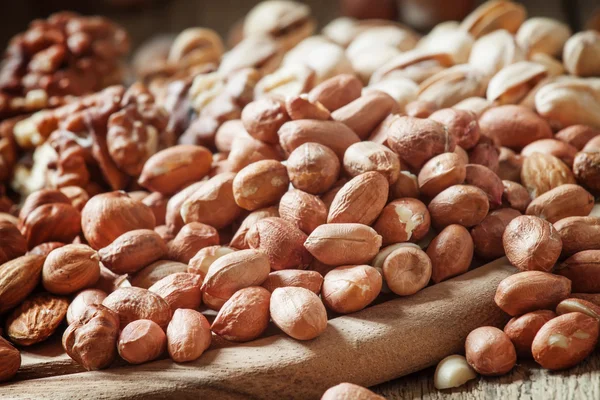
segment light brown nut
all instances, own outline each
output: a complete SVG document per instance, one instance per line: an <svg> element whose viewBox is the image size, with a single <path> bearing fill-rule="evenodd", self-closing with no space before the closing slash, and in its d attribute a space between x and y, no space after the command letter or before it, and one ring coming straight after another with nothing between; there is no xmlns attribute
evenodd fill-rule
<svg viewBox="0 0 600 400"><path fill-rule="evenodd" d="M552 131L549 124L542 118L529 108L523 106L513 105L504 105L502 106L494 107L485 112L478 121L482 134L492 138L498 141L500 145L516 150L519 150L529 144L539 139L552 138Z"/></svg>
<svg viewBox="0 0 600 400"><path fill-rule="evenodd" d="M169 199L171 198L157 192L152 193L142 200L142 203L146 205L150 208L153 213L155 217L156 225L164 225L166 222L166 214L167 206Z"/></svg>
<svg viewBox="0 0 600 400"><path fill-rule="evenodd" d="M360 139L357 134L344 124L337 121L301 120L286 122L278 131L279 137L279 142L284 151L288 154L292 153L295 149L306 143L312 142L321 144L328 147L337 155L338 159L342 160L346 149L351 145L360 141Z"/></svg>
<svg viewBox="0 0 600 400"><path fill-rule="evenodd" d="M35 247L26 253L26 255L40 255L45 257L53 250L57 248L61 247L65 245L65 243L55 242L47 242L39 245Z"/></svg>
<svg viewBox="0 0 600 400"><path fill-rule="evenodd" d="M427 286L432 275L432 263L427 254L420 249L411 247L402 247L393 251L390 255L386 257L382 268L383 276L387 285L392 292L401 296L407 296L416 293Z"/></svg>
<svg viewBox="0 0 600 400"><path fill-rule="evenodd" d="M497 305L504 311L511 316L515 316L542 309L554 309L558 303L569 297L571 290L571 281L564 277L541 271L528 271L515 274L501 281L497 289L494 300Z"/></svg>
<svg viewBox="0 0 600 400"><path fill-rule="evenodd" d="M436 121L446 126L450 134L455 138L456 144L466 150L468 150L475 146L479 140L480 136L480 129L477 120L477 116L473 113L474 112L451 108L447 108L436 111L429 116L429 119Z"/></svg>
<svg viewBox="0 0 600 400"><path fill-rule="evenodd" d="M470 267L473 256L474 246L473 241L467 229L460 225L452 224L443 229L431 242L427 249L427 254L431 260L432 268L431 280L436 283L467 272Z"/></svg>
<svg viewBox="0 0 600 400"><path fill-rule="evenodd" d="M502 203L502 196L504 187L501 180L498 175L488 168L482 165L474 164L466 164L466 171L465 184L474 186L479 188L485 192L488 198L490 208L498 208Z"/></svg>
<svg viewBox="0 0 600 400"><path fill-rule="evenodd" d="M521 212L525 212L527 208L531 201L531 198L526 188L519 183L507 180L502 181L504 188L502 198L504 204L508 206Z"/></svg>
<svg viewBox="0 0 600 400"><path fill-rule="evenodd" d="M331 114L332 119L343 123L355 132L362 140L367 139L373 130L391 113L397 108L397 104L395 100L386 93L379 91L374 91L365 94L348 104L338 109Z"/></svg>
<svg viewBox="0 0 600 400"><path fill-rule="evenodd" d="M360 97L363 86L362 82L358 78L353 75L345 74L341 74L325 81L314 87L309 93L309 100L313 102L317 101L324 105L328 110L332 112L346 105Z"/></svg>
<svg viewBox="0 0 600 400"><path fill-rule="evenodd" d="M23 255L27 252L27 242L17 227L6 221L0 221L0 265Z"/></svg>
<svg viewBox="0 0 600 400"><path fill-rule="evenodd" d="M150 193L146 191L142 190L135 190L137 191L133 191L127 192L127 195L131 198L137 201L141 202L150 195Z"/></svg>
<svg viewBox="0 0 600 400"><path fill-rule="evenodd" d="M233 191L233 182L236 174L232 173L222 173L212 178L207 182L195 190L183 203L181 207L181 215L185 223L195 222L199 222L221 229L229 225L238 217L241 212L240 208L235 201Z"/></svg>
<svg viewBox="0 0 600 400"><path fill-rule="evenodd" d="M30 249L42 243L55 241L68 243L72 241L81 231L83 223L82 215L72 205L63 203L52 203L43 205L34 209L23 222L22 233L25 238Z"/></svg>
<svg viewBox="0 0 600 400"><path fill-rule="evenodd" d="M255 98L270 97L285 101L286 98L308 92L314 85L317 78L313 69L301 63L288 63L281 66L276 70L270 74L263 76L257 83L254 90Z"/></svg>
<svg viewBox="0 0 600 400"><path fill-rule="evenodd" d="M321 398L321 400L340 400L344 399L377 400L384 400L384 397L378 395L374 393L368 389L355 384L349 383L341 383L337 385L330 388L325 392Z"/></svg>
<svg viewBox="0 0 600 400"><path fill-rule="evenodd" d="M373 227L382 238L383 245L409 241L416 242L423 238L429 230L430 226L430 216L427 207L420 200L409 198L403 198L392 201L384 207Z"/></svg>
<svg viewBox="0 0 600 400"><path fill-rule="evenodd" d="M99 260L98 253L88 246L80 244L70 244L56 249L51 252L45 260L42 272L42 282L45 289L54 294L64 295L74 293L85 288L91 287L98 281L100 274Z"/></svg>
<svg viewBox="0 0 600 400"><path fill-rule="evenodd" d="M241 69L250 67L255 68L264 73L270 72L277 68L281 61L281 52L278 44L272 37L265 35L254 35L246 37L231 50L224 54L219 70L220 74L227 75L230 73Z"/></svg>
<svg viewBox="0 0 600 400"><path fill-rule="evenodd" d="M318 271L304 270L283 270L271 272L265 281L262 286L270 292L273 292L276 288L283 287L302 287L312 291L313 292L318 295L321 291L323 281L323 277Z"/></svg>
<svg viewBox="0 0 600 400"><path fill-rule="evenodd" d="M131 199L125 192L111 192L98 195L91 198L83 209L81 215L81 227L85 238L91 247L97 250L110 245L113 241L126 232L137 229L153 229L155 226L155 219L153 214L149 207L138 201Z"/></svg>
<svg viewBox="0 0 600 400"><path fill-rule="evenodd" d="M0 336L0 362L2 366L0 369L0 382L3 382L9 380L16 374L19 369L21 365L21 356L19 350L12 346L12 344Z"/></svg>
<svg viewBox="0 0 600 400"><path fill-rule="evenodd" d="M127 232L120 236L108 246L103 248L98 251L98 255L104 266L119 274L132 273L136 272L155 261L164 257L167 253L167 246L164 241L157 233L152 230L146 229L140 229ZM135 253L135 257L130 256Z"/></svg>
<svg viewBox="0 0 600 400"><path fill-rule="evenodd" d="M307 239L304 245L307 250L318 260L326 264L334 266L347 265L356 265L368 263L376 255L380 248L382 239L375 230L366 225L353 223L337 224L325 224L316 228Z"/></svg>
<svg viewBox="0 0 600 400"><path fill-rule="evenodd" d="M594 318L600 322L600 306L588 301L582 299L574 298L570 298L564 300L556 306L556 314L561 315L566 314L572 312L580 312L584 314Z"/></svg>
<svg viewBox="0 0 600 400"><path fill-rule="evenodd" d="M577 152L576 148L562 141L555 139L540 139L525 146L521 151L521 155L526 157L536 152L553 155L569 166L573 166L573 161Z"/></svg>
<svg viewBox="0 0 600 400"><path fill-rule="evenodd" d="M108 295L101 304L119 314L120 324L121 328L123 328L132 321L146 319L156 322L161 328L165 329L172 316L172 312L168 303L160 296L146 289L135 287L121 287Z"/></svg>
<svg viewBox="0 0 600 400"><path fill-rule="evenodd" d="M443 153L432 158L424 164L419 173L418 177L419 189L421 193L430 198L434 197L441 192L451 186L464 183L466 175L466 167L464 162L458 154L454 153Z"/></svg>
<svg viewBox="0 0 600 400"><path fill-rule="evenodd" d="M374 171L378 172L385 176L390 185L397 181L401 167L399 157L386 146L368 141L363 141L352 145L347 149L344 155L343 162L344 170L348 176L355 177L365 172Z"/></svg>
<svg viewBox="0 0 600 400"><path fill-rule="evenodd" d="M13 225L18 227L20 224L20 223L19 219L11 214L3 212L0 212L0 221L5 222L11 223Z"/></svg>
<svg viewBox="0 0 600 400"><path fill-rule="evenodd" d="M445 126L432 120L420 119L412 117L400 117L393 122L388 131L388 145L399 155L401 160L414 170L420 169L428 160L437 155L442 153L454 151L456 145L454 137L450 134Z"/></svg>
<svg viewBox="0 0 600 400"><path fill-rule="evenodd" d="M388 197L389 190L389 186L388 182L384 176L378 172L370 171L357 176L349 181L339 190L330 206L327 221L329 223L358 223L369 225L375 221L384 207Z"/></svg>
<svg viewBox="0 0 600 400"><path fill-rule="evenodd" d="M519 61L512 64L505 66L492 77L489 82L486 93L487 99L497 104L522 104L527 103L528 96L533 99L532 91L536 88L538 84L548 77L549 73L545 65L536 62L528 61Z"/></svg>
<svg viewBox="0 0 600 400"><path fill-rule="evenodd" d="M177 261L184 263L188 263L192 257L196 255L199 250L206 247L219 244L219 235L217 230L211 226L197 222L191 222L183 227L174 239L166 245L168 250L167 256L170 260Z"/></svg>
<svg viewBox="0 0 600 400"><path fill-rule="evenodd" d="M523 157L512 150L506 147L500 147L500 153L498 159L498 164L499 162L497 173L500 178L504 180L519 182L520 178L523 161Z"/></svg>
<svg viewBox="0 0 600 400"><path fill-rule="evenodd" d="M467 362L479 373L486 376L494 376L503 375L507 373L515 366L517 357L515 348L509 337L501 330L495 327L485 326L474 330L467 336L465 344L465 350Z"/></svg>
<svg viewBox="0 0 600 400"><path fill-rule="evenodd" d="M225 255L236 251L234 248L225 246L216 245L212 246L206 247L198 251L194 257L188 262L187 272L199 275L202 280L203 280L207 273L210 266L217 259Z"/></svg>
<svg viewBox="0 0 600 400"><path fill-rule="evenodd" d="M25 255L0 265L0 314L1 314L15 307L25 300L35 288L41 280L41 272L45 260L45 256L39 255Z"/></svg>
<svg viewBox="0 0 600 400"><path fill-rule="evenodd" d="M303 232L293 223L282 218L272 217L268 217L256 222L249 230L246 235L246 240L250 248L258 250L268 256L269 263L272 270L292 269L303 269L310 264L312 258L310 254L304 246L304 243L307 239L307 235Z"/></svg>
<svg viewBox="0 0 600 400"><path fill-rule="evenodd" d="M554 56L559 56L565 43L572 34L568 25L550 18L540 17L533 17L528 19L520 26L516 36L517 43L528 54L542 53Z"/></svg>
<svg viewBox="0 0 600 400"><path fill-rule="evenodd" d="M600 250L600 217L575 217L568 217L558 221L553 225L560 235L563 245L562 256L571 256L576 253L587 250Z"/></svg>
<svg viewBox="0 0 600 400"><path fill-rule="evenodd" d="M561 315L548 322L538 331L532 344L532 351L535 361L543 367L552 370L559 370L568 368L576 365L588 356L594 349L598 340L598 335L599 325L597 319L588 316L578 312Z"/></svg>
<svg viewBox="0 0 600 400"><path fill-rule="evenodd" d="M167 346L170 357L176 362L184 362L193 361L199 358L204 351L208 349L211 343L211 339L210 324L204 315L197 311L188 309L176 309L166 331L167 341Z"/></svg>
<svg viewBox="0 0 600 400"><path fill-rule="evenodd" d="M211 265L205 278L201 289L206 294L225 301L231 297L234 293L240 289L251 286L259 286L265 281L270 271L269 259L267 255L257 250L241 250L226 255L218 259Z"/></svg>
<svg viewBox="0 0 600 400"><path fill-rule="evenodd" d="M406 105L405 110L406 115L410 117L421 118L427 118L435 112L439 110L439 106L434 102L422 100L416 100L411 102Z"/></svg>
<svg viewBox="0 0 600 400"><path fill-rule="evenodd" d="M482 165L487 167L494 172L499 171L500 154L500 150L493 139L482 134L479 141L468 153L469 163L474 164Z"/></svg>
<svg viewBox="0 0 600 400"><path fill-rule="evenodd" d="M119 318L117 314L109 309L99 304L92 304L81 310L80 316L71 322L69 326L65 331L62 337L62 345L66 352L70 357L89 371L96 370L108 367L115 360L117 353L116 347L119 330Z"/></svg>
<svg viewBox="0 0 600 400"><path fill-rule="evenodd" d="M476 38L497 30L502 29L515 34L527 16L527 11L523 5L507 1L502 0L500 1L493 1L484 3L471 12L461 23L460 28L467 31Z"/></svg>
<svg viewBox="0 0 600 400"><path fill-rule="evenodd" d="M563 55L564 64L566 69L570 74L583 77L588 76L600 76L600 59L597 54L600 53L600 34L594 30L588 30L582 32L576 33L567 40L564 46Z"/></svg>
<svg viewBox="0 0 600 400"><path fill-rule="evenodd" d="M78 293L73 299L69 305L66 316L67 323L72 324L81 318L84 314L88 306L93 305L101 305L103 300L107 297L107 293L99 289L85 289Z"/></svg>
<svg viewBox="0 0 600 400"><path fill-rule="evenodd" d="M357 265L355 266L343 266L335 268L326 274L324 278L321 293L322 298L326 307L337 313L344 314L355 312L364 308L370 304L380 293L382 284L382 277L380 273L372 267L367 265Z"/></svg>
<svg viewBox="0 0 600 400"><path fill-rule="evenodd" d="M588 216L594 206L594 197L588 192L580 186L573 184L564 184L548 191L533 200L527 208L526 213L529 215L534 215L544 219L551 223L554 223L567 217L580 216Z"/></svg>
<svg viewBox="0 0 600 400"><path fill-rule="evenodd" d="M165 352L167 343L166 335L162 327L151 320L144 319L140 319L131 322L124 327L119 336L117 347L120 357L131 364L141 364L156 359Z"/></svg>
<svg viewBox="0 0 600 400"><path fill-rule="evenodd" d="M600 135L596 136L588 141L583 148L582 151L587 152L600 152Z"/></svg>
<svg viewBox="0 0 600 400"><path fill-rule="evenodd" d="M557 266L555 273L569 279L572 283L573 291L583 293L600 293L600 250L586 250L574 254L562 263Z"/></svg>
<svg viewBox="0 0 600 400"><path fill-rule="evenodd" d="M540 310L527 313L521 316L514 317L504 326L504 332L510 339L515 347L518 356L524 358L532 358L531 347L535 336L545 323L556 317L556 312L549 310Z"/></svg>
<svg viewBox="0 0 600 400"><path fill-rule="evenodd" d="M67 196L60 190L54 189L41 189L30 194L25 200L19 212L19 218L22 222L38 207L48 204L56 203L71 204L71 202Z"/></svg>
<svg viewBox="0 0 600 400"><path fill-rule="evenodd" d="M128 279L128 275L118 275L114 273L100 263L100 276L94 288L101 290L107 293L111 293L118 288L123 287L130 287L131 285Z"/></svg>
<svg viewBox="0 0 600 400"><path fill-rule="evenodd" d="M322 200L318 197L296 189L292 189L284 194L281 199L279 205L279 215L284 219L292 223L305 233L309 234L318 226L327 222L327 216L328 210Z"/></svg>
<svg viewBox="0 0 600 400"><path fill-rule="evenodd" d="M400 118L400 115L396 114L389 114L373 131L367 140L368 141L387 146L387 132L389 128L396 119Z"/></svg>
<svg viewBox="0 0 600 400"><path fill-rule="evenodd" d="M171 197L167 203L165 219L165 223L173 237L183 227L184 223L181 213L181 208L185 201L189 198L200 188L208 182L206 181L201 181L192 184Z"/></svg>
<svg viewBox="0 0 600 400"><path fill-rule="evenodd" d="M469 227L477 225L484 219L488 212L489 208L489 202L486 193L482 190L474 186L468 185L454 185L443 191L439 194L430 202L428 207L433 224L438 227L442 228L451 224L457 224Z"/></svg>
<svg viewBox="0 0 600 400"><path fill-rule="evenodd" d="M488 82L488 77L478 68L468 64L459 64L440 71L429 77L419 85L418 99L428 101L434 102L438 108L447 108L453 106L466 98L484 96L486 87Z"/></svg>
<svg viewBox="0 0 600 400"><path fill-rule="evenodd" d="M287 190L289 185L289 180L286 167L278 161L272 160L264 160L253 163L242 169L235 177L233 181L233 192L235 201L241 208L252 211L257 209L276 204Z"/></svg>
<svg viewBox="0 0 600 400"><path fill-rule="evenodd" d="M502 237L502 241L506 255L511 264L523 271L533 270L542 271L551 271L560 256L562 248L562 242L559 234L552 224L540 218L528 215L514 218L508 224L505 229Z"/></svg>
<svg viewBox="0 0 600 400"><path fill-rule="evenodd" d="M239 342L245 342L253 340L259 337L266 329L270 320L269 308L271 292L261 287L248 287L239 290L228 300L224 304L217 315L211 326L211 330L218 335L230 341Z"/></svg>
<svg viewBox="0 0 600 400"><path fill-rule="evenodd" d="M255 162L263 160L281 160L281 154L278 148L271 144L259 140L249 136L245 136L235 138L231 146L231 150L227 156L226 160L222 162L222 166L223 172L237 172L249 165Z"/></svg>
<svg viewBox="0 0 600 400"><path fill-rule="evenodd" d="M253 137L264 142L276 144L280 141L277 133L280 127L286 122L290 120L285 108L284 104L276 100L268 98L261 98L252 102L245 106L242 112L241 119L247 132Z"/></svg>
<svg viewBox="0 0 600 400"><path fill-rule="evenodd" d="M484 218L481 223L472 228L471 235L474 245L476 254L481 258L491 260L504 256L505 254L502 237L507 225L515 218L521 216L520 212L511 208L504 208L492 211Z"/></svg>
<svg viewBox="0 0 600 400"><path fill-rule="evenodd" d="M131 280L131 285L142 288L147 289L163 278L171 274L181 272L186 272L188 267L186 264L174 261L160 260L162 261L157 261L144 268L136 273Z"/></svg>
<svg viewBox="0 0 600 400"><path fill-rule="evenodd" d="M199 275L188 273L177 273L166 276L152 285L148 290L157 294L165 300L170 306L173 312L177 309L181 308L188 309L197 309L201 303L201 290L202 280Z"/></svg>
<svg viewBox="0 0 600 400"><path fill-rule="evenodd" d="M476 117L478 118L486 111L494 105L486 99L482 97L471 97L461 101L453 106L453 109L469 111L475 114Z"/></svg>
<svg viewBox="0 0 600 400"><path fill-rule="evenodd" d="M322 200L328 209L329 210L334 199L337 194L341 189L348 181L346 178L340 178L340 179L336 181L331 189L320 196Z"/></svg>
<svg viewBox="0 0 600 400"><path fill-rule="evenodd" d="M6 336L14 343L21 346L29 346L43 341L53 334L65 317L69 303L66 298L56 296L46 293L39 293L30 297L22 303L19 307L15 308L9 316L6 322Z"/></svg>
<svg viewBox="0 0 600 400"><path fill-rule="evenodd" d="M296 148L289 156L286 165L289 178L294 187L311 194L320 194L330 189L339 177L340 167L340 160L330 148L318 143L305 143Z"/></svg>
<svg viewBox="0 0 600 400"><path fill-rule="evenodd" d="M293 120L307 119L320 120L330 120L331 115L328 109L324 105L317 101L310 101L307 94L299 94L301 95L287 98L285 104L285 108L289 116Z"/></svg>
<svg viewBox="0 0 600 400"><path fill-rule="evenodd" d="M580 152L588 142L595 137L600 135L600 131L591 126L585 125L572 125L565 128L556 133L555 138L564 142L574 147Z"/></svg>
<svg viewBox="0 0 600 400"><path fill-rule="evenodd" d="M220 152L227 153L231 151L234 140L241 137L250 138L250 136L243 126L241 119L235 119L226 121L217 129L214 140L216 149Z"/></svg>
<svg viewBox="0 0 600 400"><path fill-rule="evenodd" d="M534 153L531 156L525 157L521 173L521 182L527 189L533 199L561 185L568 184L572 184L576 183L575 178L569 167L556 157L548 154Z"/></svg>
<svg viewBox="0 0 600 400"><path fill-rule="evenodd" d="M173 147L163 150L150 157L145 163L139 179L140 185L154 191L166 194L172 194L177 192L192 183L200 180L209 173L212 162L212 154L206 147L190 145L178 145Z"/></svg>
<svg viewBox="0 0 600 400"><path fill-rule="evenodd" d="M589 152L586 151L577 153L574 160L573 169L574 174L578 182L587 188L596 195L600 195L600 140L599 142L597 151ZM589 144L585 146L587 148Z"/></svg>
<svg viewBox="0 0 600 400"><path fill-rule="evenodd" d="M324 305L317 295L307 289L299 287L285 287L275 289L271 296L270 305L270 312L273 322L285 333L295 339L300 340L311 340L323 333L327 326L327 313Z"/></svg>
<svg viewBox="0 0 600 400"><path fill-rule="evenodd" d="M249 247L247 242L246 237L248 230L257 222L262 219L270 217L279 217L278 207L273 206L251 212L248 216L244 218L238 229L235 233L230 242L231 246L238 249L248 249Z"/></svg>
<svg viewBox="0 0 600 400"><path fill-rule="evenodd" d="M451 355L441 360L437 365L434 377L434 387L439 390L452 388L461 386L470 380L475 379L477 375L474 369L469 365L464 356L460 355Z"/></svg>
<svg viewBox="0 0 600 400"><path fill-rule="evenodd" d="M390 199L409 198L419 198L420 192L418 185L418 179L415 175L408 171L401 171L396 182L390 186Z"/></svg>

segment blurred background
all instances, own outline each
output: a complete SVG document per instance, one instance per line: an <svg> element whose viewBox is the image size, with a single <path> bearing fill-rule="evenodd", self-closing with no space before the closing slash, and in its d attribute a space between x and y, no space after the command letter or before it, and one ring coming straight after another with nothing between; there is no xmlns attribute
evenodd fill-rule
<svg viewBox="0 0 600 400"><path fill-rule="evenodd" d="M177 33L187 27L196 26L205 26L215 30L226 38L231 27L259 1L247 0L93 0L25 0L9 1L5 0L0 2L0 13L4 18L0 28L0 43L4 49L8 41L14 34L23 31L32 19L45 17L54 12L61 10L70 10L89 15L100 14L111 18L124 26L130 33L135 47L147 39L159 33ZM337 16L345 15L360 18L383 18L401 21L420 31L426 31L437 23L446 20L461 20L474 8L484 1L474 0L309 0L302 1L310 6L321 27ZM530 15L552 17L568 23L574 31L590 28L600 29L600 0L522 0Z"/></svg>

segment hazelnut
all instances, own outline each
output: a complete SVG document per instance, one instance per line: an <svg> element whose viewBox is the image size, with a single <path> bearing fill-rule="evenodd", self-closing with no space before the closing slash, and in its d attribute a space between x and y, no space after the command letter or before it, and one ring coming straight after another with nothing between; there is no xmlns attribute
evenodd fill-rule
<svg viewBox="0 0 600 400"><path fill-rule="evenodd" d="M465 344L465 349L467 362L479 373L483 375L490 376L504 375L510 371L516 364L516 353L515 348L510 339L504 332L495 327L485 326L473 330L467 337Z"/></svg>
<svg viewBox="0 0 600 400"><path fill-rule="evenodd" d="M30 249L42 243L54 241L68 243L72 241L81 231L86 225L82 216L72 205L63 203L52 203L43 205L34 209L26 218L23 222L23 227L21 231L27 242Z"/></svg>
<svg viewBox="0 0 600 400"><path fill-rule="evenodd" d="M94 285L98 280L100 275L99 258L97 252L88 246L79 244L71 244L56 249L51 252L45 260L42 272L42 282L45 289L52 293L66 295Z"/></svg>
<svg viewBox="0 0 600 400"><path fill-rule="evenodd" d="M153 321L144 319L140 319L127 324L120 333L117 345L119 355L126 361L131 364L139 364L154 360L164 353L167 343L167 339L165 333L161 327Z"/></svg>
<svg viewBox="0 0 600 400"><path fill-rule="evenodd" d="M67 312L66 319L68 324L71 324L79 319L84 313L87 307L91 305L100 305L107 296L105 292L99 289L85 289L80 292L74 297L69 306Z"/></svg>
<svg viewBox="0 0 600 400"><path fill-rule="evenodd" d="M207 319L200 312L189 309L176 309L166 331L167 341L167 346L170 357L176 362L184 362L193 361L199 358L209 347L211 343L211 338L210 325Z"/></svg>
<svg viewBox="0 0 600 400"><path fill-rule="evenodd" d="M27 252L27 241L16 226L6 221L0 221L0 265L23 255Z"/></svg>

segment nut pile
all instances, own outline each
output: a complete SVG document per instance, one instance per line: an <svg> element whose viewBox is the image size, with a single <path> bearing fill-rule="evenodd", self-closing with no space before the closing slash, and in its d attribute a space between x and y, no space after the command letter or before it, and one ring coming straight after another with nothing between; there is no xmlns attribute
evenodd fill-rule
<svg viewBox="0 0 600 400"><path fill-rule="evenodd" d="M42 342L68 322L63 338L64 351L87 370L107 368L118 356L133 365L168 356L177 362L193 361L210 347L213 339L244 343L262 336L271 323L296 340L313 340L326 330L328 318L357 311L392 296L410 296L429 286L464 273L474 266L504 256L521 271L500 284L494 301L513 318L502 331L494 327L479 327L466 338L466 357L456 354L441 361L434 380L437 388L456 387L479 374L496 375L510 372L518 357L532 357L546 369L569 368L584 359L596 346L600 313L600 217L590 215L600 186L600 34L591 31L573 35L563 23L543 18L527 18L523 6L507 1L489 1L460 23L444 23L423 37L396 22L335 20L314 37L315 24L306 5L288 1L267 1L255 7L246 18L240 41L224 54L221 39L208 29L187 29L176 38L163 65L129 88L115 86L78 98L61 107L0 123L0 179L23 196L17 206L7 194L0 197L0 315L6 324L0 345L0 379L11 379L21 362L18 348ZM346 383L328 391L324 398L338 398L365 390ZM121 31L111 31L107 41L122 43Z"/></svg>

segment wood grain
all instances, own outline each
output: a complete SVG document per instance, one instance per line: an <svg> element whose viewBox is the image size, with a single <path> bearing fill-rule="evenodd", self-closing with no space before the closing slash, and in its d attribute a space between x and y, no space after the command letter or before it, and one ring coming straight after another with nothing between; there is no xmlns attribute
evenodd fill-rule
<svg viewBox="0 0 600 400"><path fill-rule="evenodd" d="M282 335L277 335L241 345L209 351L198 360L187 364L176 364L167 359L138 366L115 368L104 371L79 373L23 381L1 386L0 392L9 398L62 399L80 399L83 393L93 393L93 398L104 399L135 398L152 399L165 398L175 393L178 399L195 399L216 396L220 399L318 399L326 388L343 381L350 381L369 387L431 366L447 355L461 351L466 335L474 328L483 325L501 326L508 318L494 305L493 298L498 282L516 271L505 259L501 259L452 280L430 287L413 296L392 300L354 314L333 319L324 334L313 341L299 342Z"/></svg>

